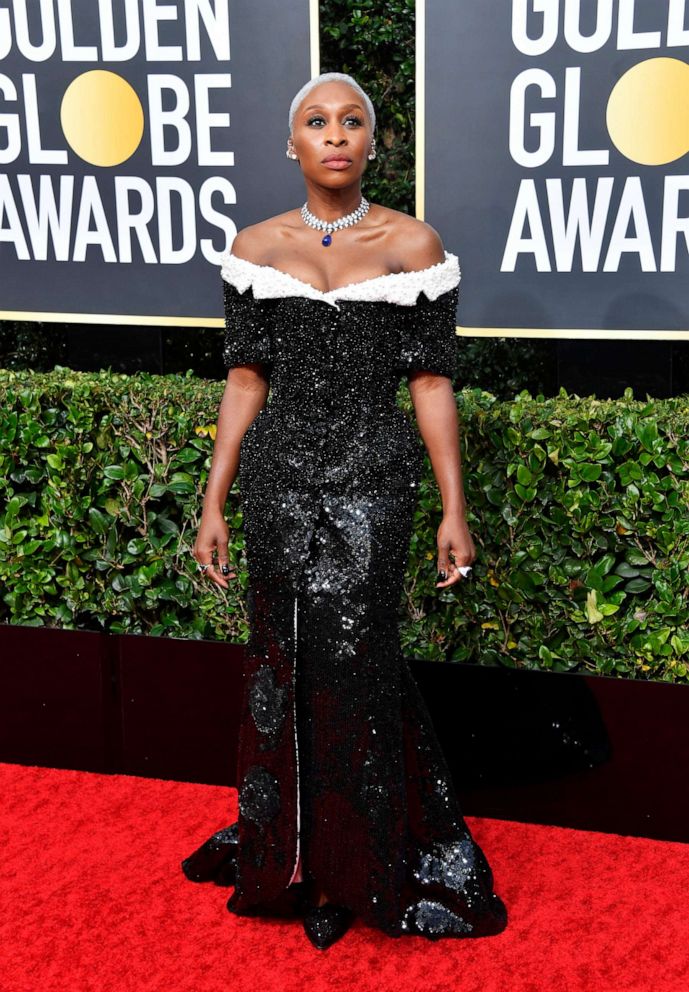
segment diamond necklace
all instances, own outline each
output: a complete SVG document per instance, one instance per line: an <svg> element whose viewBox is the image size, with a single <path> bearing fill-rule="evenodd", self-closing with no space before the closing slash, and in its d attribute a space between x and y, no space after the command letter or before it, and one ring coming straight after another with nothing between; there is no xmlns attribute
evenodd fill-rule
<svg viewBox="0 0 689 992"><path fill-rule="evenodd" d="M309 226L315 229L327 231L321 242L323 246L329 246L332 241L332 232L355 224L365 216L369 208L369 202L362 196L359 206L352 212L333 221L325 221L318 218L309 210L306 203L301 207L301 216L304 222Z"/></svg>

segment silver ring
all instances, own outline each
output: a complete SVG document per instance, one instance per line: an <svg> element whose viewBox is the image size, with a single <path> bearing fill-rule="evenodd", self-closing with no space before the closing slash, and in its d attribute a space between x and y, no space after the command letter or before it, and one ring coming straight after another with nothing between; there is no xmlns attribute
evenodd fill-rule
<svg viewBox="0 0 689 992"><path fill-rule="evenodd" d="M210 567L211 563L205 563L207 564L199 563L198 562L197 568L199 572L205 573L208 568Z"/></svg>

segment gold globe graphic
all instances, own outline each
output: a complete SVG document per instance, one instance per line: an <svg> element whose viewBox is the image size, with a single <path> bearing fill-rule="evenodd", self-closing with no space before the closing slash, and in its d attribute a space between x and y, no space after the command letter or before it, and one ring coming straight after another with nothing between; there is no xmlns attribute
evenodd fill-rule
<svg viewBox="0 0 689 992"><path fill-rule="evenodd" d="M626 158L643 165L665 165L675 161L689 152L689 64L675 58L659 57L646 60L629 69L617 82L610 95L607 107L606 121L611 140L615 146Z"/></svg>
<svg viewBox="0 0 689 992"><path fill-rule="evenodd" d="M131 85L118 74L106 70L91 70L75 78L65 92L60 109L60 119L65 138L75 153L89 164L105 167L116 166L127 160L136 150L142 138L144 126L144 113L139 97Z"/></svg>

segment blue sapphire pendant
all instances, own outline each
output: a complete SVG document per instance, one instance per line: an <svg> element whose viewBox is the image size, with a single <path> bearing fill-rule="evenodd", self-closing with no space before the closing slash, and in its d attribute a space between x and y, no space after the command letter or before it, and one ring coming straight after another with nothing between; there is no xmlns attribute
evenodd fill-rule
<svg viewBox="0 0 689 992"><path fill-rule="evenodd" d="M307 203L304 203L300 211L303 221L312 228L326 232L321 242L324 247L328 247L332 242L332 232L343 229L361 220L366 214L369 208L369 202L362 196L357 209L346 215L331 221L325 221L316 217L308 208Z"/></svg>

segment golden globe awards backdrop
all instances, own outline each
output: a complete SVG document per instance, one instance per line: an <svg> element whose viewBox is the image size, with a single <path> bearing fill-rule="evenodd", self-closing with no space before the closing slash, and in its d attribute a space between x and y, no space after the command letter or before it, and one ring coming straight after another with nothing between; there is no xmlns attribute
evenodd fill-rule
<svg viewBox="0 0 689 992"><path fill-rule="evenodd" d="M217 261L238 229L301 202L303 184L299 171L285 156L289 103L299 87L317 71L317 4L312 0L71 0L0 0L0 318L163 324L221 324L222 306Z"/></svg>
<svg viewBox="0 0 689 992"><path fill-rule="evenodd" d="M689 0L484 0L480 3L452 0L417 0L418 214L438 229L448 248L459 255L463 281L458 313L460 334L518 335L574 337L689 338Z"/></svg>

